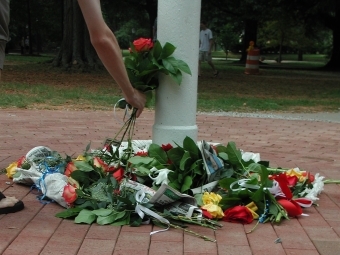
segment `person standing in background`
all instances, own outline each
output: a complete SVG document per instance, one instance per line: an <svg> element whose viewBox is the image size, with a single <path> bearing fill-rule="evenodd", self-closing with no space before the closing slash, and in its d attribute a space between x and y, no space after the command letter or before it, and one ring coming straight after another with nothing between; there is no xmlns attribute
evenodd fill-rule
<svg viewBox="0 0 340 255"><path fill-rule="evenodd" d="M200 24L200 29L201 29L200 33L199 42L199 58L198 75L200 78L201 74L201 62L206 61L210 65L213 70L213 77L217 77L218 73L219 73L212 62L212 58L211 53L214 42L213 41L213 36L212 32L208 27L207 29L206 23L202 21Z"/></svg>
<svg viewBox="0 0 340 255"><path fill-rule="evenodd" d="M4 65L6 45L9 39L9 32L8 28L10 17L10 15L9 0L0 0L0 82L1 80L1 73Z"/></svg>

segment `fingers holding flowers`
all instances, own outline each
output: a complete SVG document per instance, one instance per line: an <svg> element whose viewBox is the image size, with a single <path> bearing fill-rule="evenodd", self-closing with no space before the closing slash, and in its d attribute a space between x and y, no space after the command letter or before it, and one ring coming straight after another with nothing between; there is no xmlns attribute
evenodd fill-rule
<svg viewBox="0 0 340 255"><path fill-rule="evenodd" d="M146 95L142 92L136 89L133 89L133 93L128 95L125 95L125 99L127 103L129 103L132 107L137 109L136 115L137 119L141 114L145 106L146 102Z"/></svg>

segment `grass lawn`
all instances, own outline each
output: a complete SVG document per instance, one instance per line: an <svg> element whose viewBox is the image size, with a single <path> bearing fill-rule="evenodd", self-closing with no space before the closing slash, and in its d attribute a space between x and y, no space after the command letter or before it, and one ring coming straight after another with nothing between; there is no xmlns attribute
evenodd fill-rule
<svg viewBox="0 0 340 255"><path fill-rule="evenodd" d="M220 72L219 76L213 79L211 69L206 63L202 63L202 76L198 80L198 103L197 107L199 111L218 111L261 112L265 111L276 112L307 112L338 111L340 107L340 74L321 71L317 69L325 64L325 57L321 55L305 55L302 62L296 62L297 55L283 55L283 62L279 64L272 60L278 56L274 54L264 56L265 60L260 67L260 75L244 75L245 66L236 61L240 56L229 54L226 60L224 52L213 52L214 63ZM120 90L113 80L105 70L101 70L90 73L83 73L75 68L71 71L65 72L53 67L46 62L54 56L31 56L7 55L2 76L2 83L0 87L0 108L9 108L13 107L24 108L51 109L90 109L105 110L112 109L114 104L121 98Z"/></svg>

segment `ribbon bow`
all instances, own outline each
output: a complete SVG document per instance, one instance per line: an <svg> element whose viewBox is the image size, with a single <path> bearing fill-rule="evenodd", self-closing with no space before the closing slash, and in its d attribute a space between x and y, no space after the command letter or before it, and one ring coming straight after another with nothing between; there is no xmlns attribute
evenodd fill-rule
<svg viewBox="0 0 340 255"><path fill-rule="evenodd" d="M158 230L156 231L150 232L150 235L157 234L155 233L166 231L170 228L170 223L168 220L161 216L157 214L151 210L147 208L140 204L143 203L148 202L148 200L149 199L145 198L145 194L144 191L140 190L135 194L135 197L137 204L135 208L135 212L139 215L141 219L143 219L145 214L146 214L154 218L167 225L167 228L162 230Z"/></svg>
<svg viewBox="0 0 340 255"><path fill-rule="evenodd" d="M281 204L287 212L289 216L294 217L301 215L302 215L302 208L300 207L310 207L313 203L314 202L310 199L306 198L293 198L293 195L288 185L288 181L286 175L284 174L281 174L274 176L273 184L273 188L269 188L270 192L274 195L277 200L277 202Z"/></svg>
<svg viewBox="0 0 340 255"><path fill-rule="evenodd" d="M43 201L46 196L47 190L46 184L45 181L46 176L50 174L58 173L60 172L59 170L61 166L61 164L51 167L49 166L47 160L50 159L55 159L55 157L47 156L38 166L41 173L42 171L42 175L39 179L36 184L32 185L31 190L34 188L36 188L44 194L42 195L37 197L41 203L46 204L51 203L47 201ZM44 187L44 191L46 192L42 192L42 186Z"/></svg>

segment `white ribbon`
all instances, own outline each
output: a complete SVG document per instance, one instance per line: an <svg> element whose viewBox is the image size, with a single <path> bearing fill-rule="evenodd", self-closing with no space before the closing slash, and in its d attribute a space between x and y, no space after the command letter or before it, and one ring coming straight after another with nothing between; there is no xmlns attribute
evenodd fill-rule
<svg viewBox="0 0 340 255"><path fill-rule="evenodd" d="M150 232L150 236L151 235L161 232L166 231L170 228L170 223L168 220L149 209L140 204L141 203L143 202L144 198L147 200L147 198L145 198L145 194L144 191L140 190L136 193L135 197L137 204L135 208L136 213L140 216L141 219L143 219L145 214L146 214L156 219L165 224L167 224L167 228L166 229Z"/></svg>
<svg viewBox="0 0 340 255"><path fill-rule="evenodd" d="M275 197L279 196L281 197L285 197L287 196L283 193L281 188L279 184L276 180L273 180L273 186L270 188L265 188L268 189L271 194Z"/></svg>
<svg viewBox="0 0 340 255"><path fill-rule="evenodd" d="M124 100L125 100L125 98L121 98L121 99L117 101L117 102L114 106L114 117L119 123L124 124L124 122L123 122L119 119L118 118L116 115L116 108L119 103L120 102ZM125 119L126 116L130 117L128 104L126 104L124 116L123 120L124 119Z"/></svg>
<svg viewBox="0 0 340 255"><path fill-rule="evenodd" d="M169 172L174 172L170 170L165 168L166 169L160 169L160 170L155 167L154 167L150 169L149 179L150 177L153 181L153 184L156 185L168 184L169 180L168 181L168 176ZM157 176L155 177L150 176L153 174L157 174Z"/></svg>
<svg viewBox="0 0 340 255"><path fill-rule="evenodd" d="M230 185L230 189L233 191L237 191L244 190L247 188L254 189L259 189L260 187L259 185L247 184L247 181L251 180L249 179L240 179L242 180L238 180L234 182ZM234 188L232 187L236 185L236 184L242 188Z"/></svg>

